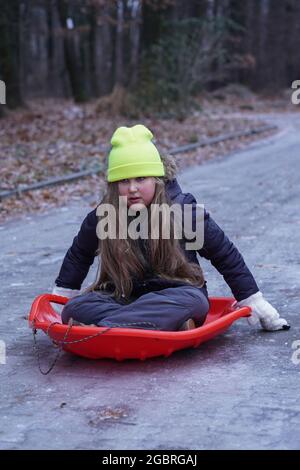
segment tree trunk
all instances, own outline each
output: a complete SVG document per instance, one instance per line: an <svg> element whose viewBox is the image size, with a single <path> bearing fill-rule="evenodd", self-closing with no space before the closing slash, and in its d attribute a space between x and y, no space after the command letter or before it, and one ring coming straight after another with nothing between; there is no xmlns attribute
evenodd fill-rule
<svg viewBox="0 0 300 470"><path fill-rule="evenodd" d="M112 57L113 53L112 46L113 43L112 30L110 23L112 15L112 6L110 1L106 1L102 6L97 3L91 4L91 17L90 21L91 27L90 41L91 49L91 69L94 93L96 97L110 93L112 90Z"/></svg>
<svg viewBox="0 0 300 470"><path fill-rule="evenodd" d="M132 4L131 17L130 37L131 49L130 77L129 85L133 89L137 83L138 73L138 61L139 57L140 37L141 20L142 4L141 0L137 0Z"/></svg>
<svg viewBox="0 0 300 470"><path fill-rule="evenodd" d="M23 104L21 93L20 66L20 2L17 0L11 0L8 2L2 2L0 10L0 78L6 83L6 103L9 108L14 108Z"/></svg>
<svg viewBox="0 0 300 470"><path fill-rule="evenodd" d="M300 47L300 24L299 20L300 16L300 4L299 0L291 0L287 7L287 12L285 30L285 38L284 42L285 46L286 68L285 86L290 87L292 82L300 77L300 53L299 55Z"/></svg>
<svg viewBox="0 0 300 470"><path fill-rule="evenodd" d="M123 53L123 49L124 19L124 0L117 0L116 6L117 8L117 21L116 30L115 63L115 85L123 85L124 73Z"/></svg>
<svg viewBox="0 0 300 470"><path fill-rule="evenodd" d="M87 100L87 96L85 80L84 68L81 63L80 38L74 29L67 29L67 20L72 18L70 11L68 0L56 0L56 3L59 14L61 25L63 31L64 53L66 67L70 82L73 97L76 102L83 102Z"/></svg>

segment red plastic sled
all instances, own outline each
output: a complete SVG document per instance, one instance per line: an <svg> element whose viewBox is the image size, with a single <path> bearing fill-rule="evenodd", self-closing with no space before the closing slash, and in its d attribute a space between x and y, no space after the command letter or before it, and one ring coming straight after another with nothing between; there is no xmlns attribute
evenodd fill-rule
<svg viewBox="0 0 300 470"><path fill-rule="evenodd" d="M71 352L77 355L92 359L105 358L113 358L119 361L126 359L137 359L144 360L151 357L160 356L168 357L175 351L191 347L196 348L202 343L226 331L232 323L241 317L247 317L251 315L251 307L236 308L236 302L235 298L215 297L210 297L211 307L204 324L198 328L186 331L160 331L117 327L107 330L107 327L71 326L62 324L60 316L52 307L50 302L65 304L68 300L67 298L50 294L42 294L35 299L32 305L29 317L30 328L41 329L52 339L55 344L61 344L64 350Z"/></svg>

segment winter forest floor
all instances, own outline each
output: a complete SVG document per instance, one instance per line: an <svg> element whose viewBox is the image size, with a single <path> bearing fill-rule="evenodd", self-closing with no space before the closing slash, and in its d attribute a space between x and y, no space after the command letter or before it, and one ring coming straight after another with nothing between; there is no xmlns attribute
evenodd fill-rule
<svg viewBox="0 0 300 470"><path fill-rule="evenodd" d="M232 85L213 93L200 95L197 99L199 110L193 112L185 120L149 118L132 119L122 116L112 116L105 112L97 113L97 101L81 105L75 105L71 100L33 100L27 102L27 107L7 114L0 122L0 192L23 187L51 178L91 169L105 162L111 136L116 127L123 125L131 126L140 121L150 128L154 134L156 144L161 152L167 152L176 147L193 143L205 139L233 132L263 127L267 123L259 118L259 113L284 112L299 112L299 106L292 105L290 101L291 91L287 90L277 97L263 98L240 86ZM104 185L104 172L81 178L76 182L47 187L3 199L0 205L0 224L31 213L41 213L52 207L62 206L73 200L86 199L92 208L100 201ZM199 165L206 161L245 148L250 142L264 138L277 132L273 130L241 138L241 137L181 153L175 157L180 170L192 165Z"/></svg>

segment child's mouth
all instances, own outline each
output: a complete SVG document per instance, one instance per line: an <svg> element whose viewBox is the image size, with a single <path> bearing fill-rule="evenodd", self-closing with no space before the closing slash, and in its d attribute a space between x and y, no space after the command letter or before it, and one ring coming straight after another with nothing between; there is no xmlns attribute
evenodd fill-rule
<svg viewBox="0 0 300 470"><path fill-rule="evenodd" d="M142 201L142 199L138 197L134 198L129 198L129 202L134 203Z"/></svg>

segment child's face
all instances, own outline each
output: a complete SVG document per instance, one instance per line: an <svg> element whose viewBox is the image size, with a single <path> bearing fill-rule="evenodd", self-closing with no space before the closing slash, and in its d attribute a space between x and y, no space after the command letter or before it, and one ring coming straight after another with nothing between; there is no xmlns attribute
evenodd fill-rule
<svg viewBox="0 0 300 470"><path fill-rule="evenodd" d="M119 196L127 196L127 206L138 210L138 206L148 206L152 201L155 193L155 189L156 183L154 177L139 177L135 178L125 179L118 182Z"/></svg>

